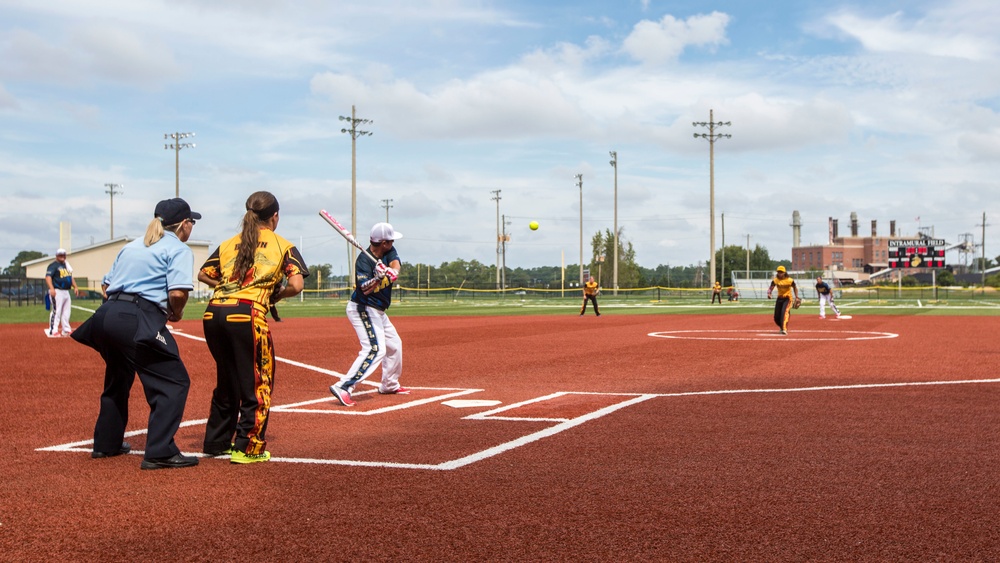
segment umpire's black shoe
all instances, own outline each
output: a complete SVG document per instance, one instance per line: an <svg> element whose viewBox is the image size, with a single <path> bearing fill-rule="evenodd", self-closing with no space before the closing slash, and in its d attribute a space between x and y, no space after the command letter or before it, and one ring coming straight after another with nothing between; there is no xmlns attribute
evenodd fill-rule
<svg viewBox="0 0 1000 563"><path fill-rule="evenodd" d="M182 455L180 453L168 458L144 459L141 464L141 469L146 470L151 469L180 468L198 465L199 461L196 457Z"/></svg>
<svg viewBox="0 0 1000 563"><path fill-rule="evenodd" d="M92 451L91 457L95 459L111 457L129 453L131 449L130 444L124 441L118 451L110 452Z"/></svg>

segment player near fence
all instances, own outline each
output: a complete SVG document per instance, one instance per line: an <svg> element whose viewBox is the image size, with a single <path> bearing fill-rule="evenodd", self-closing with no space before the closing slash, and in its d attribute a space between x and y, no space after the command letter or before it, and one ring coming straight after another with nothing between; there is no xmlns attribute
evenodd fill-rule
<svg viewBox="0 0 1000 563"><path fill-rule="evenodd" d="M71 335L73 339L98 351L106 363L104 386L94 433L93 458L113 457L130 451L130 445L123 440L129 417L129 396L137 371L150 409L141 469L179 468L198 465L197 457L182 455L174 439L182 419L190 384L190 379L173 336L166 328L166 321L180 321L193 283L194 255L186 243L200 214L193 212L182 198L159 201L144 237L130 242L119 252L106 279L108 300Z"/></svg>
<svg viewBox="0 0 1000 563"><path fill-rule="evenodd" d="M774 322L779 326L779 333L783 335L787 334L787 330L790 317L790 312L792 308L798 308L801 303L796 282L788 275L785 266L777 266L776 273L768 289L767 294L768 299L772 299L772 292L777 288L777 294L774 312ZM794 293L794 302L792 298Z"/></svg>
<svg viewBox="0 0 1000 563"><path fill-rule="evenodd" d="M393 243L404 236L387 223L376 223L370 231L370 243L366 251L358 255L355 266L355 289L346 308L347 317L355 331L360 344L360 350L345 378L330 387L330 391L343 406L353 407L352 388L368 377L381 365L383 374L377 391L382 394L407 394L410 390L398 384L402 370L402 342L387 313L390 306L392 288L400 273L401 262Z"/></svg>
<svg viewBox="0 0 1000 563"><path fill-rule="evenodd" d="M584 283L583 290L583 301L580 313L580 317L584 315L587 307L588 300L592 302L594 310L596 316L600 316L597 299L597 296L600 292L599 284L591 274L588 280Z"/></svg>
<svg viewBox="0 0 1000 563"><path fill-rule="evenodd" d="M56 259L47 267L45 279L48 289L48 294L50 305L49 325L46 334L51 337L70 336L71 328L69 323L71 308L71 289L75 295L79 297L79 291L75 280L72 274L72 268L68 262L66 249L59 248L56 253Z"/></svg>
<svg viewBox="0 0 1000 563"><path fill-rule="evenodd" d="M271 305L281 299L292 297L301 292L308 270L298 249L290 242L274 232L279 222L279 203L270 192L260 191L250 195L246 202L241 232L220 244L201 268L197 279L215 289L202 318L206 341L216 363L217 381L212 397L203 448L204 453L215 456L229 454L231 463L244 464L269 461L271 455L266 449L266 435L275 371L274 346L266 318Z"/></svg>
<svg viewBox="0 0 1000 563"><path fill-rule="evenodd" d="M825 310L828 303L838 319L841 317L841 313L838 307L835 305L833 293L829 285L825 282L821 276L816 277L816 289L818 296L820 312L819 315L820 320L826 318Z"/></svg>

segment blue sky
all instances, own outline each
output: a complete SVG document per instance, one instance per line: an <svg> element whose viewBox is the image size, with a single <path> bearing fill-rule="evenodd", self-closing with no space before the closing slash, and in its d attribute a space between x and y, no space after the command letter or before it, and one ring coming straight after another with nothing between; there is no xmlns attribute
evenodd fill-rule
<svg viewBox="0 0 1000 563"><path fill-rule="evenodd" d="M19 250L55 251L61 221L71 223L73 249L110 237L108 182L124 185L114 200L115 235L141 236L157 200L174 196L174 152L163 148L165 132L194 132L196 147L180 152L180 194L204 215L193 236L217 244L236 232L246 197L255 190L271 190L283 205L278 232L301 245L304 259L347 272L347 246L316 214L323 207L349 225L351 198L351 141L338 117L351 114L373 120L357 143L358 231L386 218L383 199L392 199L389 219L406 237L398 246L403 262L438 264L460 258L495 264L496 206L491 191L501 189L500 212L510 220L506 265L526 267L579 263L580 192L575 175L583 174L583 231L585 261L591 236L614 225L614 174L608 151L618 152L618 222L642 266L694 264L709 257L709 146L691 122L708 120L710 108L732 136L715 143L716 215L725 214L725 243L764 245L774 259L790 258L792 212L802 214L802 243L826 243L828 217L839 218L843 234L853 211L866 235L874 219L883 235L895 219L899 233L915 235L921 227L952 243L968 232L980 243L983 212L987 213L986 255L1000 255L1000 201L996 169L1000 158L1000 11L991 0L846 2L830 1L473 1L469 0L332 2L146 0L38 1L0 0L0 265L7 265ZM723 242L719 216L715 245Z"/></svg>

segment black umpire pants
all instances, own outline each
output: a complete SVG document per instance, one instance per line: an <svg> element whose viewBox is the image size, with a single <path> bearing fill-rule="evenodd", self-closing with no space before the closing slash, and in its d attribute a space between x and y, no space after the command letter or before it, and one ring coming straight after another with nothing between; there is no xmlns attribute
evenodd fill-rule
<svg viewBox="0 0 1000 563"><path fill-rule="evenodd" d="M181 453L174 441L174 436L181 423L191 380L182 361L174 338L166 329L166 316L156 304L132 295L116 294L99 307L91 319L72 334L75 339L96 349L106 363L104 389L100 401L100 410L94 432L94 451L115 452L121 447L128 421L128 403L131 388L138 373L150 410L144 458L149 459L166 458Z"/></svg>

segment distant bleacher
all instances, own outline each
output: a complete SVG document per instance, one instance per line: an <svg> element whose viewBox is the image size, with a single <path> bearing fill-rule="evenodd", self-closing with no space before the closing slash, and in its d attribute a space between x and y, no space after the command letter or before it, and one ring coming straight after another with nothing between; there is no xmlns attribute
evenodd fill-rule
<svg viewBox="0 0 1000 563"><path fill-rule="evenodd" d="M754 271L739 270L730 272L732 283L740 295L740 299L767 299L767 291L775 274L773 270L763 271ZM792 271L788 274L796 283L801 297L805 299L816 299L815 278L807 272L796 272ZM855 284L854 278L836 278L826 279L827 283L835 290L845 287L849 287ZM839 291L834 291L835 298L839 297Z"/></svg>

